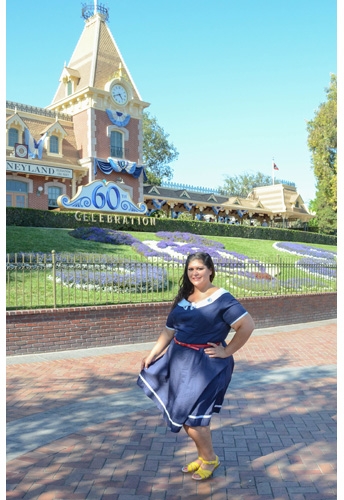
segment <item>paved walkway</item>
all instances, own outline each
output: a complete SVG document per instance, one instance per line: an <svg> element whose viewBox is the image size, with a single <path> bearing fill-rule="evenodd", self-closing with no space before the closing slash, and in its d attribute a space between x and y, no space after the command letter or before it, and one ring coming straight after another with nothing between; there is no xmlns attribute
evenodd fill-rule
<svg viewBox="0 0 344 500"><path fill-rule="evenodd" d="M221 413L212 418L213 441L221 462L212 479L199 483L179 471L181 466L195 457L193 445L184 432L174 434L167 430L157 409L136 385L141 358L153 344L145 344L13 357L7 357L7 499L70 500L228 500L332 500L336 498L336 319L319 322L256 330L247 344L235 355L236 367Z"/></svg>

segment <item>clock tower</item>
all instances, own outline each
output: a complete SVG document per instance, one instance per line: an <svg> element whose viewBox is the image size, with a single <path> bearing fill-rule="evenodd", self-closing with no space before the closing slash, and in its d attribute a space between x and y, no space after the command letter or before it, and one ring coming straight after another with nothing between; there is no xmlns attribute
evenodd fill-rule
<svg viewBox="0 0 344 500"><path fill-rule="evenodd" d="M100 179L108 181L120 182L130 193L135 202L143 202L143 183L145 176L142 160L142 111L149 106L148 102L143 101L116 43L108 27L109 9L96 1L92 4L82 6L82 15L85 23L83 31L68 63L64 65L56 93L47 109L72 116L74 127L76 146L80 154L79 164L87 168L88 174L81 183L87 183Z"/></svg>

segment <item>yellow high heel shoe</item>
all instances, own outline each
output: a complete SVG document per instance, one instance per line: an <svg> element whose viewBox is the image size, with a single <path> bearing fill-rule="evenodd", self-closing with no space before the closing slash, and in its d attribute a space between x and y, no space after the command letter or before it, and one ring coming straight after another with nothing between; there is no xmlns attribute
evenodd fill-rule
<svg viewBox="0 0 344 500"><path fill-rule="evenodd" d="M200 463L199 463L196 461L194 461L186 465L182 468L182 472L184 473L193 472L197 471L199 469L203 462L203 459L200 457L197 458L202 462Z"/></svg>
<svg viewBox="0 0 344 500"><path fill-rule="evenodd" d="M213 470L211 470L203 469L199 467L196 472L192 475L192 479L197 480L204 480L210 478L215 470L220 464L219 458L217 455L215 461L207 461L202 459L203 464L211 465L215 465L214 466Z"/></svg>

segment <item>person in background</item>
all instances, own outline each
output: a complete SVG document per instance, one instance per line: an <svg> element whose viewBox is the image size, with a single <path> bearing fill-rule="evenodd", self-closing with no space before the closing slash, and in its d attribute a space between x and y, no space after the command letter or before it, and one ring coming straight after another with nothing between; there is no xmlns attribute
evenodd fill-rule
<svg viewBox="0 0 344 500"><path fill-rule="evenodd" d="M160 410L168 427L172 432L177 433L183 428L195 445L197 453L195 460L183 467L181 472L192 473L193 480L204 480L210 478L216 468L220 465L220 461L213 448L210 426L212 414L219 413L234 369L233 354L243 347L251 335L255 327L253 319L243 306L226 290L213 285L215 274L214 264L209 254L202 252L197 252L187 257L183 274L180 280L180 288L174 300L164 328L150 353L142 360L140 373L137 382L148 397L152 399ZM231 328L236 332L227 344L225 340Z"/></svg>

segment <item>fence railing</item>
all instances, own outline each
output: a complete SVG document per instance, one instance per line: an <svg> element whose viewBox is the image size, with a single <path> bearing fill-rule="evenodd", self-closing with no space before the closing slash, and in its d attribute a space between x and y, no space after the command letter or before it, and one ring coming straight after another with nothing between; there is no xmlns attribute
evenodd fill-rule
<svg viewBox="0 0 344 500"><path fill-rule="evenodd" d="M155 257L137 259L119 258L115 256L80 254L58 254L53 251L48 254L31 254L27 253L7 254L6 263L6 303L7 309L49 308L151 302L171 301L178 291L180 278L183 272L184 261L180 259L163 260ZM313 259L290 260L284 259L263 263L252 260L218 260L214 259L216 274L213 284L231 292L236 298L326 292L337 291L337 264L331 261L327 263Z"/></svg>

